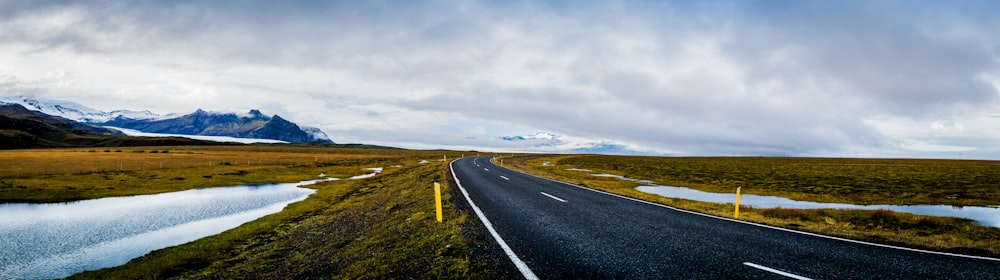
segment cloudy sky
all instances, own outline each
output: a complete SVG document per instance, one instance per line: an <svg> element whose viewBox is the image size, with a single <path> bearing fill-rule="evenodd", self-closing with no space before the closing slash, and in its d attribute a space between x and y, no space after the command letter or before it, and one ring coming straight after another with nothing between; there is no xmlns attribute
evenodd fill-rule
<svg viewBox="0 0 1000 280"><path fill-rule="evenodd" d="M241 112L254 108L325 130L336 142L381 144L415 148L526 149L564 151L598 145L623 151L677 155L746 155L1000 158L1000 1L344 1L0 1L0 94L73 101L99 110L134 109L164 113L188 113L200 108L210 111ZM558 139L501 140L500 136L531 135L540 131L558 135Z"/></svg>

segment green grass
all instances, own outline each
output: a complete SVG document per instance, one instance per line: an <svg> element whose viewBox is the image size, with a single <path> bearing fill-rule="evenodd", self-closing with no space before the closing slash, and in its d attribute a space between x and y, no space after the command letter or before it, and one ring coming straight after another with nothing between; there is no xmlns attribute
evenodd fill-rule
<svg viewBox="0 0 1000 280"><path fill-rule="evenodd" d="M571 168L589 169L597 173L607 173L654 181L660 184L686 187L713 192L734 192L737 186L743 186L743 193L789 197L799 200L861 204L934 204L957 205L996 205L1000 200L1000 189L993 182L1000 178L1000 162L977 161L922 160L817 159L799 158L668 158L582 155L531 155L504 158L505 166L537 175L636 198L723 217L733 217L735 204L722 204L663 197L638 191L634 182L595 176L585 172L565 170ZM759 223L872 242L916 248L995 257L1000 257L1000 229L978 225L970 219L916 215L885 210L793 209L757 209L741 205L740 219Z"/></svg>

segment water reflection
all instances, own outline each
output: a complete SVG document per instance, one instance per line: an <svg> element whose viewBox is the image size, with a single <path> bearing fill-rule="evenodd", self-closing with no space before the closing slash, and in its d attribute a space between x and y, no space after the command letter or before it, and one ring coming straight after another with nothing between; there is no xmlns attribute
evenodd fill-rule
<svg viewBox="0 0 1000 280"><path fill-rule="evenodd" d="M1000 227L1000 207L960 207L948 205L861 205L838 203L826 203L794 200L782 197L744 194L741 197L741 205L750 205L756 208L778 208L776 207L795 209L851 209L874 210L884 209L899 212L936 216L958 217L972 219L982 225L994 227ZM611 174L592 174L593 176L608 177L631 181L646 185L635 188L640 191L667 197L688 199L698 201L718 203L735 203L735 193L714 193L680 187L656 185L653 181L635 179Z"/></svg>
<svg viewBox="0 0 1000 280"><path fill-rule="evenodd" d="M0 204L0 279L38 279L66 277L81 271L121 265L131 259L144 255L153 250L181 244L219 233L266 215L278 212L290 203L305 199L316 190L297 187L337 178L329 178L296 183L252 185L232 187L197 189L170 193L97 199L66 203L40 204ZM372 173L348 178L357 179L375 176L381 169L371 169Z"/></svg>
<svg viewBox="0 0 1000 280"><path fill-rule="evenodd" d="M983 225L995 227L1000 227L1000 208L992 207L959 207L947 205L860 205L837 203L825 203L793 200L782 197L754 195L741 195L741 205L751 205L756 208L774 208L778 207L796 209L852 209L875 210L883 209L901 212L925 215L959 217L972 219ZM637 190L666 197L680 198L699 201L719 203L733 203L735 199L735 193L710 193L686 188L667 186L639 186Z"/></svg>

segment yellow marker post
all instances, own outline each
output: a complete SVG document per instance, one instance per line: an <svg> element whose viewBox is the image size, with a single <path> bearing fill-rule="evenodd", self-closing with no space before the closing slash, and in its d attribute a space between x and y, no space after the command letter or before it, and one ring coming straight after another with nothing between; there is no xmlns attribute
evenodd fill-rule
<svg viewBox="0 0 1000 280"><path fill-rule="evenodd" d="M739 212L740 196L741 186L737 188L736 193L735 210L734 215L735 219L739 219Z"/></svg>
<svg viewBox="0 0 1000 280"><path fill-rule="evenodd" d="M445 156L447 155L443 156L443 161L446 162L447 162L447 156Z"/></svg>
<svg viewBox="0 0 1000 280"><path fill-rule="evenodd" d="M503 160L501 159L499 159L500 166L503 166Z"/></svg>
<svg viewBox="0 0 1000 280"><path fill-rule="evenodd" d="M443 222L441 195L440 184L436 182L434 184L435 197L436 217L436 218L439 223Z"/></svg>

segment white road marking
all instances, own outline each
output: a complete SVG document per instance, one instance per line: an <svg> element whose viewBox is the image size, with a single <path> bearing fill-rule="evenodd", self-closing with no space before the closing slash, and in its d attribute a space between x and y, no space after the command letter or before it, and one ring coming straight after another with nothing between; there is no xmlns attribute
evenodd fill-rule
<svg viewBox="0 0 1000 280"><path fill-rule="evenodd" d="M541 192L541 194L542 194L558 201L562 202L566 202L566 200L562 199L546 193L545 192Z"/></svg>
<svg viewBox="0 0 1000 280"><path fill-rule="evenodd" d="M467 201L478 217L491 234L494 239L502 248L508 257L515 265L525 278L529 280L538 280L539 278L531 270L513 251L502 238L494 228L483 212L481 211L471 199L468 192L466 191L457 177L456 172L451 172L456 183L465 197ZM452 163L448 164L453 171L454 169Z"/></svg>
<svg viewBox="0 0 1000 280"><path fill-rule="evenodd" d="M813 279L809 278L789 273L770 268L755 264L748 262L744 262L743 264L748 266L769 272L787 277L800 280L811 280Z"/></svg>
<svg viewBox="0 0 1000 280"><path fill-rule="evenodd" d="M651 205L668 209L675 211L716 219L723 220L782 231L834 240L885 248L915 252L973 259L977 259L1000 262L1000 258L995 258L960 254L925 250L888 245L836 237L772 226L744 221L686 210L674 207L620 195L567 183L507 168L508 170L560 184L603 194L637 202Z"/></svg>
<svg viewBox="0 0 1000 280"><path fill-rule="evenodd" d="M489 172L489 169L488 168L484 168L485 171Z"/></svg>
<svg viewBox="0 0 1000 280"><path fill-rule="evenodd" d="M511 180L509 178L504 176L500 176L500 178L507 180Z"/></svg>

